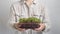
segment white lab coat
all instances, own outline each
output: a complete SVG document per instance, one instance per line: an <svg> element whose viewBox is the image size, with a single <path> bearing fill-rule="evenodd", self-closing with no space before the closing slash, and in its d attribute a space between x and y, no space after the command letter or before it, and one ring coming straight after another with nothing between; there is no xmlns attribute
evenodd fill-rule
<svg viewBox="0 0 60 34"><path fill-rule="evenodd" d="M41 33L46 34L45 32L47 32L50 28L51 23L50 22L49 17L47 13L46 7L43 6L45 5L34 3L36 4L33 4L28 8L25 3L26 2L19 2L21 1L17 2L13 4L12 4L10 9L12 9L10 11L8 23L8 28L12 30L13 32L14 30L14 34L43 34ZM35 31L30 29L22 32L17 30L12 27L14 23L18 22L19 18L26 18L34 16L33 17L41 18L41 22L42 20L44 24L45 22L46 27L44 31L39 31L41 32Z"/></svg>

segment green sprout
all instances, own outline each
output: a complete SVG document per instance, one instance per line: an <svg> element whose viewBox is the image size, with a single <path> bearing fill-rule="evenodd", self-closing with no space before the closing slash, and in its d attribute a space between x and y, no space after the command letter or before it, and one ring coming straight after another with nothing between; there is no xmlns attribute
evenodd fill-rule
<svg viewBox="0 0 60 34"><path fill-rule="evenodd" d="M19 23L26 23L27 22L27 18L20 18L19 21Z"/></svg>
<svg viewBox="0 0 60 34"><path fill-rule="evenodd" d="M35 17L30 17L28 18L21 18L19 19L19 23L41 23L41 20Z"/></svg>
<svg viewBox="0 0 60 34"><path fill-rule="evenodd" d="M28 20L28 22L36 23L40 23L42 21L40 19L33 17L29 17Z"/></svg>

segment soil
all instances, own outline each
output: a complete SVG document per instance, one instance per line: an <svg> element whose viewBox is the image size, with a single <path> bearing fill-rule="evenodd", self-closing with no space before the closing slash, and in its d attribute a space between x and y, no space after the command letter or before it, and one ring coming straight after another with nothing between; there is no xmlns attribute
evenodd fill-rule
<svg viewBox="0 0 60 34"><path fill-rule="evenodd" d="M39 24L33 23L22 23L24 24L20 24L19 28L31 29L39 28L41 26Z"/></svg>

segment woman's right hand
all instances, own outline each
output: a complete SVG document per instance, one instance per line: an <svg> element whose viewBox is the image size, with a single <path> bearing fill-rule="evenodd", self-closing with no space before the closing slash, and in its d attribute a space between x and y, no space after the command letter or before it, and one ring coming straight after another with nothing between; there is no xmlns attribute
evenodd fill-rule
<svg viewBox="0 0 60 34"><path fill-rule="evenodd" d="M18 28L20 27L20 24L19 23L15 23L14 26L17 30L21 31L25 31L27 29L22 28Z"/></svg>
<svg viewBox="0 0 60 34"><path fill-rule="evenodd" d="M27 29L17 28L17 30L21 31L25 31Z"/></svg>

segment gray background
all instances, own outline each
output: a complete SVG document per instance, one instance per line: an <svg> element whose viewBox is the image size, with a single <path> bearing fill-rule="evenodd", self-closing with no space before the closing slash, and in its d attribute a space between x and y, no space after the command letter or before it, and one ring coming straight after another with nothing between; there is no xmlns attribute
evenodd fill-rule
<svg viewBox="0 0 60 34"><path fill-rule="evenodd" d="M49 15L51 20L52 25L50 33L49 31L48 34L60 34L60 17L59 19L60 15L59 16L60 12L60 0L45 0L42 2L45 2L46 6L47 6L49 11ZM4 0L0 0L0 34L13 34L13 32L9 31L9 28L8 30L6 23L7 25L8 15L10 10L9 9L9 8L12 2L13 4L14 0ZM16 1L18 0L15 0Z"/></svg>

